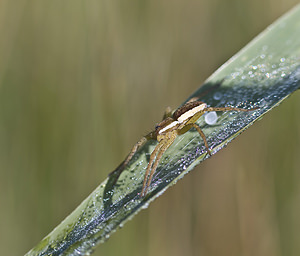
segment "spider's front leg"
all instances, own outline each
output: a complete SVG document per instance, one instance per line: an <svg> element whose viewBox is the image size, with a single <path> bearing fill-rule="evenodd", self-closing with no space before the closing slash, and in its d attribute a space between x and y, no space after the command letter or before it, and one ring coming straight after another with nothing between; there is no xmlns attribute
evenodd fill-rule
<svg viewBox="0 0 300 256"><path fill-rule="evenodd" d="M208 107L204 110L207 112L211 112L214 111L218 112L219 111L237 111L248 112L259 109L259 107L255 107L250 109L239 108L235 107Z"/></svg>
<svg viewBox="0 0 300 256"><path fill-rule="evenodd" d="M251 109L247 109L232 107L206 107L205 109L195 114L188 122L190 122L190 123L183 127L181 133L184 133L191 128L194 127L198 132L202 138L204 142L206 148L209 155L211 156L211 152L208 146L207 140L205 135L201 129L195 122L199 117L203 115L204 112L221 111L238 111L247 112L255 110L260 108L256 107Z"/></svg>
<svg viewBox="0 0 300 256"><path fill-rule="evenodd" d="M154 140L155 138L154 132L150 132L150 133L140 139L133 147L128 155L125 159L115 170L108 174L109 178L112 177L112 186L114 186L122 172L123 172L125 168L128 164L139 148L145 144L148 140Z"/></svg>
<svg viewBox="0 0 300 256"><path fill-rule="evenodd" d="M148 140L156 140L156 135L154 131L148 134L139 140L133 147L128 155L122 163L112 172L108 175L108 179L104 189L103 196L104 206L105 208L110 206L112 202L113 188L118 180L120 175L124 170L128 164L140 147L144 145Z"/></svg>

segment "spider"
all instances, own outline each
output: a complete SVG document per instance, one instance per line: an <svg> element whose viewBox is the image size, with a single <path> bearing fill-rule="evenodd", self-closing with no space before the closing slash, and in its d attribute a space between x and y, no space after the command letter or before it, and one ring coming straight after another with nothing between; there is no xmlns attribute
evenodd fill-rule
<svg viewBox="0 0 300 256"><path fill-rule="evenodd" d="M195 128L203 139L207 152L211 157L211 153L205 135L201 129L196 123L196 122L204 113L214 111L242 111L246 112L255 110L259 108L246 109L234 107L208 107L206 103L198 101L199 97L193 98L172 113L171 109L167 108L162 121L156 125L154 130L143 137L135 144L126 158L115 171L110 174L116 174L115 184L119 176L137 151L142 146L149 140L155 140L159 142L151 154L149 162L147 166L143 182L142 190L140 196L141 197L145 196L151 183L152 178L165 151L172 145L177 136L184 134L192 128Z"/></svg>

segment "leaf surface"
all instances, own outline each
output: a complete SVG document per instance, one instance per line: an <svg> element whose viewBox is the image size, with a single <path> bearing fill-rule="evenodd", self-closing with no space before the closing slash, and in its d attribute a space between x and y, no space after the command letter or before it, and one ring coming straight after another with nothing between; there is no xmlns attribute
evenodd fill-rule
<svg viewBox="0 0 300 256"><path fill-rule="evenodd" d="M206 115L197 121L207 138L209 146L213 154L217 152L253 123L299 88L300 80L300 6L297 6L269 27L237 54L216 71L191 97L204 95L200 98L210 106L217 107L231 106L244 108L259 107L259 109L249 112L238 112L234 111L218 112L218 118L216 124L209 124L205 121ZM98 186L90 196L85 200L58 226L51 233L26 255L85 255L90 253L96 245L108 239L112 232L134 216L139 210L148 207L149 203L163 193L167 188L175 183L202 161L208 158L203 141L196 130L192 129L188 132L177 138L173 144L164 154L154 176L148 193L145 198L140 198L143 179L150 155L157 143L150 141L137 152L115 184L116 174L112 175Z"/></svg>

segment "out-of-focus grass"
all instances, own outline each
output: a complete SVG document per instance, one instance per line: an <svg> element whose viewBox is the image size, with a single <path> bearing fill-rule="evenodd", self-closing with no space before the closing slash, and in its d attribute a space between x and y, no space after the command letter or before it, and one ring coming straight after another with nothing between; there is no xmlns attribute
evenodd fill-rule
<svg viewBox="0 0 300 256"><path fill-rule="evenodd" d="M155 122L159 121L166 106L175 107L189 95L217 68L269 24L294 5L298 1L198 1L175 1L171 4L167 1L96 2L70 1L15 1L1 0L0 5L0 201L0 248L3 255L22 255L35 245L81 202L107 175L103 170L113 170L123 159L130 148L140 136L152 129ZM297 93L237 139L230 146L202 164L175 187L167 192L146 211L139 215L97 250L94 255L221 255L299 255L300 206L299 201L299 144L300 140L299 97Z"/></svg>

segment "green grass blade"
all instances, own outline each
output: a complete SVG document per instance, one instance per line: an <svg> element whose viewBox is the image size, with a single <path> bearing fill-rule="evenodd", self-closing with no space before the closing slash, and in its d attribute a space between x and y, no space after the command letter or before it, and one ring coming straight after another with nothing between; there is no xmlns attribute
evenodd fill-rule
<svg viewBox="0 0 300 256"><path fill-rule="evenodd" d="M220 150L239 134L267 112L300 87L300 6L297 6L267 29L236 55L226 63L209 78L203 87L199 88L191 97L201 94L209 88L221 82L219 87L203 96L202 100L211 106L235 106L247 108L254 107L259 107L259 109L251 112L231 112L219 113L217 123L209 126L202 117L197 123L202 127L213 154ZM137 153L114 186L114 175L102 182L88 198L55 229L51 233L26 255L85 255L92 251L98 243L103 242L120 226L130 219L140 210L147 207L149 203L161 194L169 187L191 170L198 164L208 157L202 140L196 131L192 130L182 136L178 137L174 143L165 153L154 176L149 192L145 198L139 198L146 167L149 160L149 156L157 142L149 142Z"/></svg>

